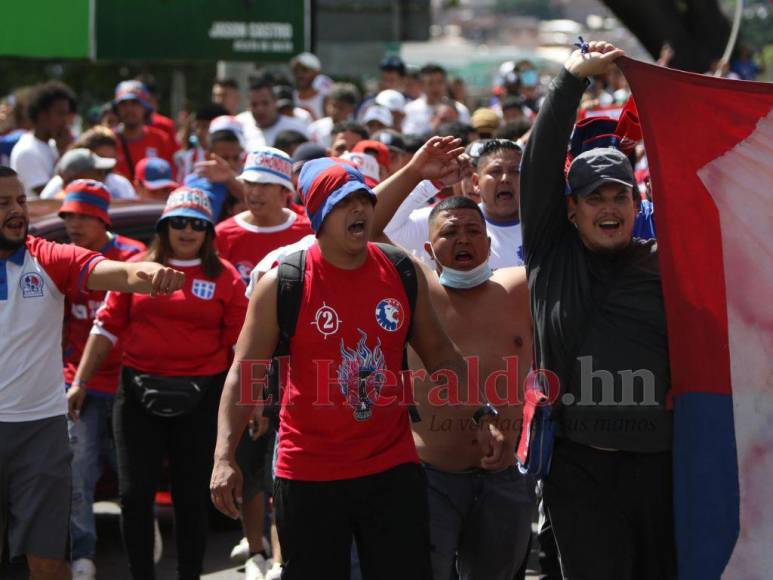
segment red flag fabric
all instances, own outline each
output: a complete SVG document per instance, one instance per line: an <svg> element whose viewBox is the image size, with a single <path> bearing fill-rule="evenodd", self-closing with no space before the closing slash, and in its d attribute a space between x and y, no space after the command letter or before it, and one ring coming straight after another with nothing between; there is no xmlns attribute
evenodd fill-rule
<svg viewBox="0 0 773 580"><path fill-rule="evenodd" d="M738 578L751 579L770 578L773 562L773 304L773 84L730 80L682 72L623 58L618 61L632 89L640 117L652 181L663 289L668 325L674 412L674 471L675 519L680 579Z"/></svg>

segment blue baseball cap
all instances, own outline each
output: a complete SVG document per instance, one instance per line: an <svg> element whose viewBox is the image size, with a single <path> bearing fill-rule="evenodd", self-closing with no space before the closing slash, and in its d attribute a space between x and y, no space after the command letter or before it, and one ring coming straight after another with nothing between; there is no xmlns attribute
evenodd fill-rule
<svg viewBox="0 0 773 580"><path fill-rule="evenodd" d="M364 191L368 193L372 202L376 203L376 195L366 183L363 174L353 165L340 159L326 157L307 161L303 166L298 181L302 199L307 211L314 233L318 233L324 220L337 204L349 195L359 191Z"/></svg>

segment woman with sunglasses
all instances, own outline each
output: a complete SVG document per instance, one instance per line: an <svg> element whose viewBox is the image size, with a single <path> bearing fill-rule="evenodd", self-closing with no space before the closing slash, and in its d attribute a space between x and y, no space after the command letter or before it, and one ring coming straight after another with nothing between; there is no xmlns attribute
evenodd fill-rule
<svg viewBox="0 0 773 580"><path fill-rule="evenodd" d="M118 461L123 536L133 579L153 580L153 504L165 457L169 458L176 533L179 579L198 578L201 573L206 541L209 500L208 486L216 436L218 404L231 353L246 313L245 287L237 270L217 255L212 208L206 195L199 190L182 187L172 193L157 224L157 236L142 259L171 265L187 275L184 288L168 296L142 300L131 294L109 293L97 316L73 384L86 384L119 338L123 349L121 381L114 405L114 427Z"/></svg>

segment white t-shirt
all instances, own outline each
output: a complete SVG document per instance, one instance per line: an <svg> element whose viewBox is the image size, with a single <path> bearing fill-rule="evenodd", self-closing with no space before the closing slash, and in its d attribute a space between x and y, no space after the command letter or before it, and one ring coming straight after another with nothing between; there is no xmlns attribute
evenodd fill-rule
<svg viewBox="0 0 773 580"><path fill-rule="evenodd" d="M317 242L317 237L313 234L309 234L292 244L280 247L273 250L264 256L253 269L250 274L250 279L245 294L249 300L261 276L275 267L286 256L294 252L307 249Z"/></svg>
<svg viewBox="0 0 773 580"><path fill-rule="evenodd" d="M408 134L423 135L431 130L431 119L434 112L438 105L431 106L427 103L425 95L405 105L405 116L402 125L402 134ZM460 122L470 124L470 113L466 106L461 103L454 101L453 103L458 113Z"/></svg>
<svg viewBox="0 0 773 580"><path fill-rule="evenodd" d="M299 120L307 128L314 120L310 112L305 109L298 107L294 107L293 111L293 115L295 119Z"/></svg>
<svg viewBox="0 0 773 580"><path fill-rule="evenodd" d="M135 199L138 197L130 181L125 177L119 174L113 173L109 173L104 183L111 195L112 199ZM63 180L60 175L55 175L48 183L41 192L40 199L54 199L63 189Z"/></svg>
<svg viewBox="0 0 773 580"><path fill-rule="evenodd" d="M325 117L316 121L315 121L309 126L308 130L310 141L311 141L328 149L331 145L331 134L334 123L332 117Z"/></svg>
<svg viewBox="0 0 773 580"><path fill-rule="evenodd" d="M304 135L308 136L308 132L306 126L300 120L282 115L278 115L277 121L272 126L265 128L258 127L252 114L250 111L246 111L236 116L243 128L247 152L266 146L273 147L277 135L283 131L288 130L294 130Z"/></svg>
<svg viewBox="0 0 773 580"><path fill-rule="evenodd" d="M411 192L398 209L384 230L385 234L395 243L401 246L416 258L433 267L432 257L424 250L424 245L429 239L428 220L432 207L426 205L427 201L439 191L428 181L423 181ZM498 223L486 218L487 235L491 238L491 245L489 263L492 269L523 265L522 235L520 222L516 220L506 223Z"/></svg>
<svg viewBox="0 0 773 580"><path fill-rule="evenodd" d="M313 97L306 99L301 99L297 91L294 91L294 98L297 105L309 111L313 115L314 119L320 119L325 116L324 109L325 93L318 91Z"/></svg>
<svg viewBox="0 0 773 580"><path fill-rule="evenodd" d="M55 173L55 166L59 156L57 149L52 142L47 143L35 137L31 131L21 137L13 149L10 158L11 168L15 170L24 186L26 195L36 195L33 189L46 185Z"/></svg>

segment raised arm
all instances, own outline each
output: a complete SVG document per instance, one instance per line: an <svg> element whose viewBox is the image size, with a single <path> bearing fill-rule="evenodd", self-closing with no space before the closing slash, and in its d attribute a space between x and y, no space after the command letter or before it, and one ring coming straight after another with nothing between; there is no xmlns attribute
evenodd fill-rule
<svg viewBox="0 0 773 580"><path fill-rule="evenodd" d="M375 209L374 222L372 233L373 237L379 236L410 193L424 180L434 181L440 185L445 186L455 183L461 179L464 165L458 159L465 150L460 146L461 140L451 137L432 137L417 151L407 165L375 187L375 191L378 196L378 202Z"/></svg>
<svg viewBox="0 0 773 580"><path fill-rule="evenodd" d="M261 382L267 379L268 364L278 343L279 333L277 318L277 285L276 270L271 270L260 279L250 299L244 324L235 347L234 361L226 379L221 398L218 416L218 428L214 467L210 487L214 505L223 513L234 518L239 518L239 505L242 501L242 477L235 459L236 448L262 391L259 387Z"/></svg>
<svg viewBox="0 0 773 580"><path fill-rule="evenodd" d="M605 73L623 52L606 42L589 42L587 53L583 54L580 49L574 51L559 74L553 81L533 127L524 153L521 170L521 191L520 198L524 253L527 266L531 267L545 255L562 232L571 226L566 214L564 168L569 139L576 117L577 109L586 86L586 77Z"/></svg>

